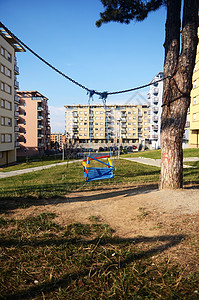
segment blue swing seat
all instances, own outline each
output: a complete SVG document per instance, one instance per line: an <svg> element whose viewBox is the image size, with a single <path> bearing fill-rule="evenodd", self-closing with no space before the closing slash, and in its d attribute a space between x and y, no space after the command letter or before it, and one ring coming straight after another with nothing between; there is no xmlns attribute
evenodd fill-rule
<svg viewBox="0 0 199 300"><path fill-rule="evenodd" d="M114 172L114 167L112 166L112 162L110 157L109 155L107 156L98 157L98 159L88 156L87 159L83 160L83 165L85 181L87 182L97 180L110 179L114 177L113 170ZM107 166L108 167L90 167L90 160L95 160ZM105 163L105 162L98 160L102 158L107 158L107 163Z"/></svg>

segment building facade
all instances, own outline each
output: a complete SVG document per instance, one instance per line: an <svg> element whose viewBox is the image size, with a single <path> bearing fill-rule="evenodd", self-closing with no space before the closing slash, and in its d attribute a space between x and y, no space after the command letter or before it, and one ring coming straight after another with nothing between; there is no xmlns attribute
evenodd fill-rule
<svg viewBox="0 0 199 300"><path fill-rule="evenodd" d="M18 112L19 116L18 120L19 134L19 147L17 150L17 156L23 156L44 155L45 151L50 149L50 122L47 98L37 91L18 91L17 95L19 99L19 110Z"/></svg>
<svg viewBox="0 0 199 300"><path fill-rule="evenodd" d="M60 150L61 150L63 143L64 145L67 141L67 139L66 134L60 133L51 133L50 137L51 143L56 144L56 143L58 144L54 146L59 148L56 148Z"/></svg>
<svg viewBox="0 0 199 300"><path fill-rule="evenodd" d="M65 106L66 109L65 114L65 132L69 139L74 139L79 143L87 145L91 139L91 147L107 146L108 138L112 146L117 145L119 140L124 146L131 144L142 144L144 147L144 144L149 142L149 109L148 105L106 105L106 111L103 105L93 105L89 107L88 105L74 105L70 106Z"/></svg>
<svg viewBox="0 0 199 300"><path fill-rule="evenodd" d="M162 103L163 91L163 80L162 80L163 76L163 72L160 72L153 78L152 83L153 83L150 87L149 93L148 94L148 98L150 109L150 133L151 147L152 149L156 149L160 148L161 144L160 136L161 122L162 106L161 108ZM161 81L157 82L158 80L161 80Z"/></svg>
<svg viewBox="0 0 199 300"><path fill-rule="evenodd" d="M199 148L199 44L198 44L194 71L193 72L193 80L192 78L193 85L191 93L190 116L190 120L189 137L189 147L192 148ZM198 29L198 37L199 35L199 27Z"/></svg>
<svg viewBox="0 0 199 300"><path fill-rule="evenodd" d="M0 166L8 165L16 162L16 149L18 145L18 128L17 124L18 112L18 98L16 94L19 87L19 84L17 80L17 75L19 75L19 69L17 65L16 52L25 52L24 48L2 28L0 26L0 120Z"/></svg>

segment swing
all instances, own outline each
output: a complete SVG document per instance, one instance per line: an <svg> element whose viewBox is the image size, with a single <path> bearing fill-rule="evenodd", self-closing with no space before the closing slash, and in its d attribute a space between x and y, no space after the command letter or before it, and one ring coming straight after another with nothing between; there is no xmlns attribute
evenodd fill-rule
<svg viewBox="0 0 199 300"><path fill-rule="evenodd" d="M114 166L113 168L112 161L110 155L98 157L98 158L91 157L89 154L87 157L87 159L83 160L83 166L85 181L87 182L96 180L109 179L114 177L113 170L114 172ZM93 160L105 165L107 167L90 167L90 161ZM104 158L107 158L107 163L106 163L103 161L100 160Z"/></svg>
<svg viewBox="0 0 199 300"><path fill-rule="evenodd" d="M112 161L111 151L110 146L110 141L109 144L110 155L102 156L96 158L91 156L90 153L90 144L89 147L89 154L86 159L83 160L83 168L85 181L88 182L96 180L110 179L114 177L114 172L113 174L114 169ZM107 120L106 115L106 103L107 93L105 92L101 94L102 101L103 100L105 112L105 123L107 134L108 132ZM99 163L104 165L104 167L91 167L89 162L93 160ZM94 91L91 91L89 97L89 111L90 109L90 101L94 94ZM90 136L89 142L91 142L91 133ZM108 136L108 142L109 140L109 134ZM106 159L106 163L104 160L102 159Z"/></svg>

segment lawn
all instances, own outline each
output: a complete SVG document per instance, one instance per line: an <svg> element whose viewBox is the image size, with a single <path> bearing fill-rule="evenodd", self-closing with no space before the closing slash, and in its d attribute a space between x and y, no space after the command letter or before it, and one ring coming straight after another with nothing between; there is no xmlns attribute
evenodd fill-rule
<svg viewBox="0 0 199 300"><path fill-rule="evenodd" d="M92 216L87 224L75 223L65 226L61 226L54 221L55 213L43 213L36 215L31 215L22 219L17 219L5 217L0 218L1 233L0 238L1 249L0 256L1 262L0 285L0 298L9 300L28 299L47 299L51 300L80 299L184 299L198 299L198 292L199 280L197 268L191 270L185 269L174 261L161 255L164 248L162 244L166 237L161 242L161 238L151 238L141 237L128 239L116 237L113 230L96 217ZM177 234L173 237L173 245L181 243L182 235ZM186 236L186 244L192 243L194 239ZM172 243L168 241L168 247L172 247Z"/></svg>
<svg viewBox="0 0 199 300"><path fill-rule="evenodd" d="M142 151L131 153L125 154L121 156L123 157L144 157L154 159L160 159L161 157L161 150L145 150L147 151ZM193 148L189 148L191 149L184 149L183 152L183 157L199 157L199 149Z"/></svg>
<svg viewBox="0 0 199 300"><path fill-rule="evenodd" d="M126 184L147 183L152 182L158 184L160 172L160 168L153 166L144 165L122 159L119 160L114 158L113 162L115 169L115 176L113 179L90 182L85 185L82 166L81 162L76 162L72 164L56 166L48 169L35 172L32 172L17 176L0 179L0 199L16 197L19 198L27 198L32 197L36 198L53 197L61 196L71 191L76 190L93 189L91 188L107 185L119 185ZM191 165L195 168L184 169L184 183L193 182L199 182L199 162L185 163Z"/></svg>
<svg viewBox="0 0 199 300"><path fill-rule="evenodd" d="M96 186L131 183L135 183L158 182L160 172L159 168L151 166L142 165L124 160L120 160L114 159L115 173L115 177L109 180L97 181L85 184L82 165L79 161L72 164L56 166L49 169L24 174L19 176L11 177L0 179L0 199L14 197L25 197L23 198L34 197L38 198L45 197L60 196L74 190L79 189L77 190L91 189Z"/></svg>
<svg viewBox="0 0 199 300"><path fill-rule="evenodd" d="M116 236L112 228L97 217L91 216L86 224L76 223L62 226L55 221L56 215L51 212L38 213L37 208L43 198L43 203L47 203L50 196L56 205L56 200L59 196L61 201L68 201L63 196L72 191L83 191L108 186L112 187L117 186L150 183L159 183L160 168L114 158L113 162L115 169L115 179L92 182L85 185L83 174L82 165L79 161L72 164L56 166L48 169L8 178L0 179L0 299L14 300L23 299L47 299L51 300L82 299L198 299L199 276L196 263L198 250L197 232L187 233L187 220L194 226L194 221L190 221L191 215L176 227L168 223L172 231L162 236L152 237L139 236L134 238L123 238ZM164 255L166 247L173 247L179 244L183 257L189 256L193 267L185 268L174 259ZM184 169L184 183L199 182L199 162L189 162L194 168ZM139 221L144 223L144 218L151 217L142 212ZM15 217L13 213L22 208L20 217ZM196 157L196 152L192 151L188 154ZM32 214L27 213L32 205ZM158 223L161 228L164 224ZM165 225L165 230L169 229Z"/></svg>

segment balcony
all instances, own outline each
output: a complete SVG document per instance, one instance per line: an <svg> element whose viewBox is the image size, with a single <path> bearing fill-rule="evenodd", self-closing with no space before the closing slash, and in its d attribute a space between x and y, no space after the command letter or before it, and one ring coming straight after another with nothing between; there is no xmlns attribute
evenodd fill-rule
<svg viewBox="0 0 199 300"><path fill-rule="evenodd" d="M154 113L158 113L158 108L157 107L153 107L153 111Z"/></svg>
<svg viewBox="0 0 199 300"><path fill-rule="evenodd" d="M19 75L19 67L16 65L14 65L14 71L15 75Z"/></svg>
<svg viewBox="0 0 199 300"><path fill-rule="evenodd" d="M16 118L19 117L19 113L20 112L16 111L15 110L14 115Z"/></svg>
<svg viewBox="0 0 199 300"><path fill-rule="evenodd" d="M14 97L14 101L17 103L19 103L19 98L16 94Z"/></svg>
<svg viewBox="0 0 199 300"><path fill-rule="evenodd" d="M152 139L158 139L158 135L157 134L153 134L155 135L152 135Z"/></svg>
<svg viewBox="0 0 199 300"><path fill-rule="evenodd" d="M38 125L38 129L43 129L44 126L40 124Z"/></svg>
<svg viewBox="0 0 199 300"><path fill-rule="evenodd" d="M186 121L185 128L190 128L190 121Z"/></svg>
<svg viewBox="0 0 199 300"><path fill-rule="evenodd" d="M43 107L42 106L38 106L37 109L39 111L43 111Z"/></svg>
<svg viewBox="0 0 199 300"><path fill-rule="evenodd" d="M21 144L17 141L15 141L15 147L19 147L20 145Z"/></svg>
<svg viewBox="0 0 199 300"><path fill-rule="evenodd" d="M159 89L158 88L154 88L153 90L153 94L157 94L159 91Z"/></svg>
<svg viewBox="0 0 199 300"><path fill-rule="evenodd" d="M152 119L154 121L158 121L158 117L157 116L153 116Z"/></svg>
<svg viewBox="0 0 199 300"><path fill-rule="evenodd" d="M19 89L19 82L16 80L14 80L14 87L17 89Z"/></svg>
<svg viewBox="0 0 199 300"><path fill-rule="evenodd" d="M126 118L121 118L121 122L126 122Z"/></svg>
<svg viewBox="0 0 199 300"><path fill-rule="evenodd" d="M38 143L38 147L43 147L45 145L42 143Z"/></svg>
<svg viewBox="0 0 199 300"><path fill-rule="evenodd" d="M36 117L40 120L43 120L43 116L38 115L40 116Z"/></svg>
<svg viewBox="0 0 199 300"><path fill-rule="evenodd" d="M38 134L38 138L42 138L44 135L40 133Z"/></svg>
<svg viewBox="0 0 199 300"><path fill-rule="evenodd" d="M159 98L158 97L154 97L153 99L153 103L158 103L159 102Z"/></svg>

